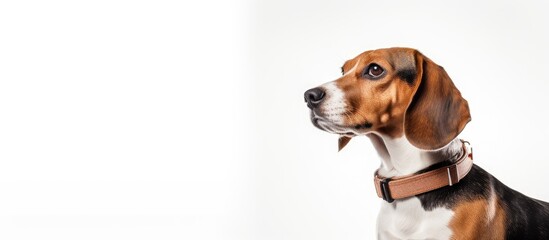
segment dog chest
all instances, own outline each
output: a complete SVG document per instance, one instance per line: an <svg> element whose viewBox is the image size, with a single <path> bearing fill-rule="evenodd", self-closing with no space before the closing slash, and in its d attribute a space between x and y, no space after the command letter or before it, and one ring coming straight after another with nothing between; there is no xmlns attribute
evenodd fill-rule
<svg viewBox="0 0 549 240"><path fill-rule="evenodd" d="M427 211L423 208L419 199L415 197L396 201L392 203L383 202L378 218L377 224L379 239L385 240L390 239L450 239L452 232L448 225L453 216L453 211L446 208L437 208Z"/></svg>

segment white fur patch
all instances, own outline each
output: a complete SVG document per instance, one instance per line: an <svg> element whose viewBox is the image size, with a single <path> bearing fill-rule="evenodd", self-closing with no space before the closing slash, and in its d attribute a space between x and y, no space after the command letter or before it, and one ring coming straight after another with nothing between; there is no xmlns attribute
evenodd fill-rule
<svg viewBox="0 0 549 240"><path fill-rule="evenodd" d="M491 193L487 210L487 222L491 223L496 214L497 200L497 198L495 192L493 188L493 185L491 185Z"/></svg>
<svg viewBox="0 0 549 240"><path fill-rule="evenodd" d="M430 156L430 151L421 150L412 145L404 136L394 139L388 136L380 136L384 142L388 152L388 157L382 157L382 164L378 172L378 173L384 177L404 176L407 175L412 174L429 166L436 163Z"/></svg>
<svg viewBox="0 0 549 240"><path fill-rule="evenodd" d="M422 208L420 200L415 197L397 201L393 203L383 202L380 212L378 216L377 225L378 232L380 240L395 239L450 239L452 232L448 225L452 218L454 213L450 210L445 208L437 208L430 211L426 211Z"/></svg>
<svg viewBox="0 0 549 240"><path fill-rule="evenodd" d="M321 109L325 116L327 120L336 124L343 125L344 121L343 115L344 117L347 105L346 104L344 92L338 88L335 82L329 82L321 86L326 92L326 98L322 104Z"/></svg>

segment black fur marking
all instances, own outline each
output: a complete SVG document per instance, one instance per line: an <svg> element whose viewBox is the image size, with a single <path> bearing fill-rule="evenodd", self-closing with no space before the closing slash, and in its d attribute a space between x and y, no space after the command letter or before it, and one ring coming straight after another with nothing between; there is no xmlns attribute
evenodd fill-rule
<svg viewBox="0 0 549 240"><path fill-rule="evenodd" d="M528 197L506 186L494 178L493 186L506 212L506 226L507 228L506 239L549 239L549 203Z"/></svg>
<svg viewBox="0 0 549 240"><path fill-rule="evenodd" d="M403 80L410 84L412 84L413 83L415 79L417 74L415 69L404 69L400 70L396 73L398 77L399 77Z"/></svg>
<svg viewBox="0 0 549 240"><path fill-rule="evenodd" d="M355 125L355 129L359 129L363 128L367 129L372 127L374 125L368 122L367 122L363 124L359 124Z"/></svg>

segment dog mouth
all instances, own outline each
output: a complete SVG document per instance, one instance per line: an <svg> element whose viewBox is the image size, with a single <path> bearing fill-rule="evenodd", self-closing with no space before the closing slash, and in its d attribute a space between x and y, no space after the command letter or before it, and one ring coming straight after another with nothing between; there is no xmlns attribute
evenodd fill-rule
<svg viewBox="0 0 549 240"><path fill-rule="evenodd" d="M366 130L372 127L372 123L368 123L352 126L344 126L333 122L323 117L319 116L312 111L311 112L311 121L313 125L319 129L330 133L337 134L343 136L354 137L365 133L360 131Z"/></svg>

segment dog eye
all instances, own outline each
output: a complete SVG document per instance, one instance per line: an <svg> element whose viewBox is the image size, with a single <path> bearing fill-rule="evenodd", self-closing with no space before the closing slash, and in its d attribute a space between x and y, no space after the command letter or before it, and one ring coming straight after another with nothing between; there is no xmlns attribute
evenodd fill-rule
<svg viewBox="0 0 549 240"><path fill-rule="evenodd" d="M382 76L384 72L385 72L383 68L378 65L379 64L371 63L365 70L365 74L363 75L367 78L372 79L376 79Z"/></svg>

